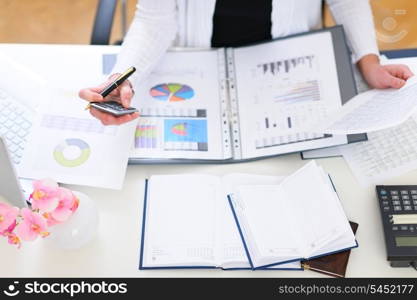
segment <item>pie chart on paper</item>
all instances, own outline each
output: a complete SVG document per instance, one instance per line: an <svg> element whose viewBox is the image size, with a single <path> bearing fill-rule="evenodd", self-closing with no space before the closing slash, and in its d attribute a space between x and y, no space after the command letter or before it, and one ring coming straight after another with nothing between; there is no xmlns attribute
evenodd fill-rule
<svg viewBox="0 0 417 300"><path fill-rule="evenodd" d="M53 155L57 163L64 167L68 167L70 168L79 166L85 163L89 159L91 152L90 146L84 141L80 139L76 138L69 138L71 139L66 139L56 146L53 152Z"/></svg>
<svg viewBox="0 0 417 300"><path fill-rule="evenodd" d="M182 136L186 136L188 134L187 131L187 123L178 123L180 124L176 124L172 127L171 132L176 135Z"/></svg>
<svg viewBox="0 0 417 300"><path fill-rule="evenodd" d="M194 96L194 90L189 86L181 84L175 83L168 83L166 84L160 84L155 86L150 89L150 95L156 100L160 101L175 102L179 102L192 99Z"/></svg>

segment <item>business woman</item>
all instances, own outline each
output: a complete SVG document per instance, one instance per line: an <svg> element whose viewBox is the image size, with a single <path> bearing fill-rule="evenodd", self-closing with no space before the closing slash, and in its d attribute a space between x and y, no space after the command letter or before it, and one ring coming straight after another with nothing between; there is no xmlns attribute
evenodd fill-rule
<svg viewBox="0 0 417 300"><path fill-rule="evenodd" d="M132 81L139 82L148 74L170 46L191 47L219 47L236 46L263 41L320 28L322 24L322 0L154 0L139 0L135 17L126 36L110 81L130 66L134 66L138 69ZM343 25L348 39L348 43L353 55L352 60L358 67L367 83L374 88L399 88L404 85L406 80L413 75L407 66L401 65L382 66L379 61L374 25L369 0L326 0L337 23ZM125 123L137 118L138 114L116 117L91 108L90 113L107 125ZM128 107L134 92L130 82L126 81L109 96ZM80 90L79 96L88 101L103 101L99 93L109 82L106 82L99 86Z"/></svg>

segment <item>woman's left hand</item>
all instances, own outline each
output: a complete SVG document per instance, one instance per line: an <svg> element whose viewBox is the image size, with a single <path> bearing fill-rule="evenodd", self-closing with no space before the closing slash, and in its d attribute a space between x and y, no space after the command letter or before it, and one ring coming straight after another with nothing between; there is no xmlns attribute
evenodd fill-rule
<svg viewBox="0 0 417 300"><path fill-rule="evenodd" d="M358 66L365 80L366 80L370 87L379 89L396 88L400 88L405 85L407 79L408 79L414 75L410 69L405 65L398 64L384 65L380 64L378 56L372 54L364 56L358 63Z"/></svg>

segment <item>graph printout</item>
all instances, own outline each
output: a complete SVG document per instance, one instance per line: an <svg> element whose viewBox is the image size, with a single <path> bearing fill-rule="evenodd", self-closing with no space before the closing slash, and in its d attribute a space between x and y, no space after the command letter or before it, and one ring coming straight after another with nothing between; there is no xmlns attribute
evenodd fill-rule
<svg viewBox="0 0 417 300"><path fill-rule="evenodd" d="M61 183L83 185L116 189L120 189L123 183L128 160L129 151L135 126L132 122L119 126L105 126L85 110L85 102L77 97L77 89L73 88L73 94L63 92L62 90L52 91L50 95L43 100L39 107L39 113L35 119L30 140L18 172L20 177L37 179L42 178L52 178ZM89 75L93 77L94 73Z"/></svg>
<svg viewBox="0 0 417 300"><path fill-rule="evenodd" d="M317 132L309 132L300 129L306 121L322 120L328 117L331 111L336 109L342 105L339 90L339 85L331 36L330 32L322 32L309 35L292 38L255 46L239 48L234 50L235 68L237 87L238 111L240 122L240 135L242 154L242 158L247 158L271 155L304 149L310 149L346 143L346 136L332 136Z"/></svg>
<svg viewBox="0 0 417 300"><path fill-rule="evenodd" d="M220 87L222 82L221 69L224 65L219 64L219 59L224 57L224 51L186 51L182 52L168 52L153 72L142 82L136 88L140 100L138 106L140 116L136 130L134 148L131 154L131 158L167 159L171 158L202 159L223 159L231 157L231 152L225 149L222 134L222 113L220 98Z"/></svg>

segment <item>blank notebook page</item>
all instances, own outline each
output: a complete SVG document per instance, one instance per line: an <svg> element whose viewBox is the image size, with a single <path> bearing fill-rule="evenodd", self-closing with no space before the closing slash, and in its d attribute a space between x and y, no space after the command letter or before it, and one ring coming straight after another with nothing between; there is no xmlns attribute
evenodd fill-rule
<svg viewBox="0 0 417 300"><path fill-rule="evenodd" d="M329 186L329 182L324 179L324 173L314 161L307 164L302 168L287 178L282 185L285 191L291 206L293 207L293 211L298 212L297 217L304 226L300 226L301 234L304 238L304 242L303 252L306 258L319 248L333 240L344 232L350 227L338 200L334 196L333 186Z"/></svg>
<svg viewBox="0 0 417 300"><path fill-rule="evenodd" d="M288 260L300 258L300 253L296 250L300 247L298 241L299 236L295 227L294 220L288 212L286 201L282 189L278 186L241 186L234 205L240 225L244 232L243 234L255 267ZM256 259L260 257L271 258L261 261ZM276 262L277 257L283 258Z"/></svg>
<svg viewBox="0 0 417 300"><path fill-rule="evenodd" d="M259 184L266 185L277 185L282 181L283 177L236 173L227 175L222 178L223 192L224 197L217 205L218 234L219 242L219 263L234 263L239 262L240 266L249 268L250 267L233 215L226 197L231 194L235 194L239 186Z"/></svg>
<svg viewBox="0 0 417 300"><path fill-rule="evenodd" d="M201 175L176 175L172 176L153 176L149 183L145 235L144 266L173 265L214 265L215 229L215 202L220 193L220 180L216 177Z"/></svg>

